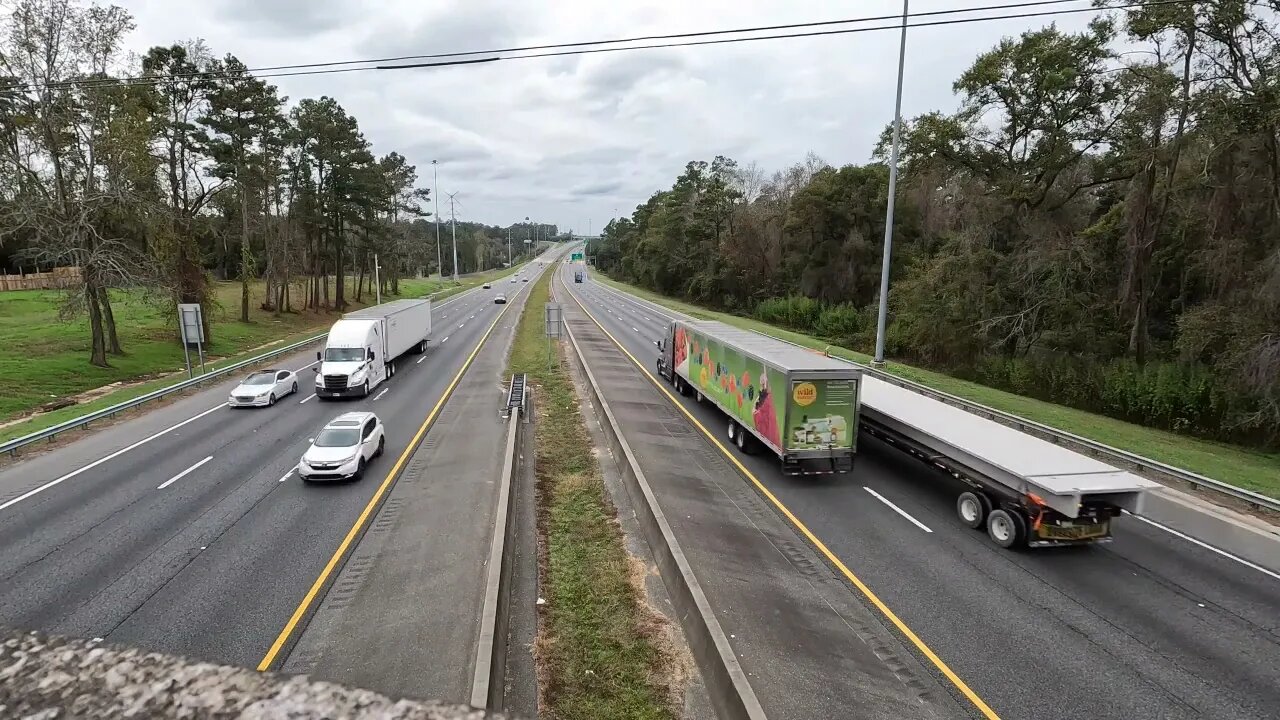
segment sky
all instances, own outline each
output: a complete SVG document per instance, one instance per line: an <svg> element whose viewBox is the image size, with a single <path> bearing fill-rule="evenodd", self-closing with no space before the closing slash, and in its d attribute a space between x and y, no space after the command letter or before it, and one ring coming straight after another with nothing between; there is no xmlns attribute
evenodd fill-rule
<svg viewBox="0 0 1280 720"><path fill-rule="evenodd" d="M448 218L447 193L456 193L458 219L505 226L528 217L582 233L597 232L611 217L626 216L658 190L668 188L689 161L724 155L772 173L802 160L811 151L832 165L867 162L880 133L893 119L899 32L890 30L820 37L506 61L467 66L272 78L291 104L304 97L332 96L354 116L377 155L397 151L418 167L418 187L433 188L431 160L437 160L441 216ZM168 0L114 0L134 14L137 27L126 43L139 54L152 46L202 37L216 55L234 54L249 67L378 58L901 14L899 0L684 0L614 0L608 4L573 0L214 0L197 4ZM914 29L908 34L903 117L957 107L951 84L976 57L1006 37L1056 21L1063 30L1084 28L1088 13ZM1017 2L1013 0L914 0L911 13ZM881 20L861 27L891 25Z"/></svg>

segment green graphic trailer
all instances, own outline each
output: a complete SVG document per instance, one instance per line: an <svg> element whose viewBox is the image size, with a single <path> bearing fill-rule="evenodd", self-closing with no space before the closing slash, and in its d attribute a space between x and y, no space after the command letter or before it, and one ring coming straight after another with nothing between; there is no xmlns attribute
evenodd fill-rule
<svg viewBox="0 0 1280 720"><path fill-rule="evenodd" d="M861 370L849 364L779 340L717 322L676 320L669 324L659 346L658 372L683 395L695 395L699 402L710 401L727 415L727 438L746 454L765 447L779 458L784 475L844 473L852 471L858 428Z"/></svg>

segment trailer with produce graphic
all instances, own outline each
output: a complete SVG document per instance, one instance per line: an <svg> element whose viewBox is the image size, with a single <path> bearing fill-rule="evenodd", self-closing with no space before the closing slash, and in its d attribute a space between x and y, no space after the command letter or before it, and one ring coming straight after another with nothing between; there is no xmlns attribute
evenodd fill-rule
<svg viewBox="0 0 1280 720"><path fill-rule="evenodd" d="M779 457L784 474L846 473L852 469L857 439L861 371L853 365L759 334L713 321L674 321L669 324L663 340L658 343L661 353L657 364L658 372L684 395L695 394L699 401L709 400L728 416L727 438L746 454L762 446Z"/></svg>

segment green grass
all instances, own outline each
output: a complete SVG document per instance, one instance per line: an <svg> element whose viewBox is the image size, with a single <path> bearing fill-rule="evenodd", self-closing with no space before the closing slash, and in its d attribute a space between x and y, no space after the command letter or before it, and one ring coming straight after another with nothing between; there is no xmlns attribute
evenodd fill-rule
<svg viewBox="0 0 1280 720"><path fill-rule="evenodd" d="M884 368L887 372L941 391L1055 428L1225 482L1274 497L1280 497L1280 454L1271 454L1144 427L1104 416L1017 395L921 368L891 362ZM593 276L602 282L695 317L722 321L740 327L776 336L811 348L828 351L833 355L869 364L871 356L750 318L709 310L610 279L597 272Z"/></svg>
<svg viewBox="0 0 1280 720"><path fill-rule="evenodd" d="M185 371L183 352L176 336L176 315L162 306L148 302L140 291L112 291L112 304L124 357L108 356L108 369L89 365L89 334L87 317L61 321L57 311L65 296L59 291L15 291L0 293L0 376L6 380L7 391L0 395L0 423L26 415L46 403L115 383L155 379L110 392L99 398L40 415L0 430L0 441L18 437L177 382ZM263 288L261 282L251 286L250 323L239 322L240 284L225 281L214 286L217 305L210 313L212 343L206 349L206 365L211 370L263 352L271 346L286 345L323 332L336 319L338 313L303 311L276 315L260 310ZM401 298L422 297L433 294L438 300L515 271L511 268L487 272L453 282L447 279L406 279L400 281ZM365 303L353 303L353 309L373 302L366 292ZM193 353L192 362L198 373L198 361Z"/></svg>
<svg viewBox="0 0 1280 720"><path fill-rule="evenodd" d="M670 664L656 644L656 620L640 601L640 590L632 583L630 564L578 404L571 378L559 362L549 370L542 315L552 273L548 272L531 289L511 352L510 371L526 373L534 390L536 454L540 548L540 589L547 602L542 606L537 649L543 716L560 720L673 718L669 690L655 681Z"/></svg>

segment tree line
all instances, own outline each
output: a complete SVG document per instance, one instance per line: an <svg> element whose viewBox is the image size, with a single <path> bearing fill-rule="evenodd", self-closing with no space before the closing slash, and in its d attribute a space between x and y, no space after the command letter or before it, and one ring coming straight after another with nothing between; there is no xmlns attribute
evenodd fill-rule
<svg viewBox="0 0 1280 720"><path fill-rule="evenodd" d="M291 105L275 86L253 75L234 55L218 57L199 40L151 48L140 58L129 56L122 45L135 24L124 8L68 0L16 0L0 27L0 264L80 267L80 280L67 294L64 315L87 314L91 337L90 363L106 366L109 355L121 353L109 290L139 288L155 303L213 303L214 280L240 280L240 320L249 322L251 282L266 281L260 307L274 313L346 308L354 286L355 299L372 290L372 259L377 254L385 293L398 294L401 277L453 270L452 228L441 227L443 269L437 262L435 220L426 209L430 191L416 187L417 169L396 152L376 156L354 117L331 97L305 98ZM466 273L495 267L506 261L505 230L459 223L459 270Z"/></svg>
<svg viewBox="0 0 1280 720"><path fill-rule="evenodd" d="M1172 4L1108 11L1079 33L1048 26L1005 40L976 58L954 83L959 110L927 113L904 122L886 350L894 356L1016 392L1178 432L1273 448L1280 444L1280 37L1275 3L1220 0L1214 3ZM869 164L832 167L815 157L771 175L725 158L689 163L670 189L657 192L630 216L610 223L591 252L600 268L648 288L811 332L865 350L873 347L887 194L889 133L886 129Z"/></svg>

